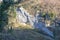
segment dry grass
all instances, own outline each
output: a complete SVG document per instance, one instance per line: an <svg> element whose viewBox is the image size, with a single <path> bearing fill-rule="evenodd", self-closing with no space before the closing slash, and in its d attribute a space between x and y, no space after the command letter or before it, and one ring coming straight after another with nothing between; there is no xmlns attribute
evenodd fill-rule
<svg viewBox="0 0 60 40"><path fill-rule="evenodd" d="M55 14L59 14L60 12L60 0L30 0L23 2L18 5L19 7L19 5L24 7L30 14L34 14L39 10L40 11L41 10L43 12L48 12L46 11L50 12L54 12Z"/></svg>
<svg viewBox="0 0 60 40"><path fill-rule="evenodd" d="M45 13L48 11L50 14L51 12L54 13L56 15L60 13L59 9L60 11L60 1L58 0L47 0L49 1L45 0L26 0L17 5L18 6L23 6L27 11L29 13L33 15L36 13L37 13L38 9L40 12L40 10ZM16 18L12 17L9 17L9 23L14 23L12 24L16 27L20 25L18 24L20 23L16 22ZM12 16L14 16L14 13L9 14Z"/></svg>

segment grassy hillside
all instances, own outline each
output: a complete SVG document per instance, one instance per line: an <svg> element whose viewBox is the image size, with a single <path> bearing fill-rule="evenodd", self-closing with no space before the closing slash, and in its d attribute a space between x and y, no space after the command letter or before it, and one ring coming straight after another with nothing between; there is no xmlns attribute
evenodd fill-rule
<svg viewBox="0 0 60 40"><path fill-rule="evenodd" d="M60 11L60 1L58 0L28 0L30 1L25 1L19 4L18 7L20 5L24 7L29 13L33 14L37 12L37 11L41 11L46 13L46 12L50 13L53 12L55 14L59 14L60 13L59 9Z"/></svg>
<svg viewBox="0 0 60 40"><path fill-rule="evenodd" d="M2 28L4 28L3 32L2 33L0 32L0 38L1 40L51 40L51 39L49 39L49 37L42 34L41 33L39 33L39 30L34 29L30 25L27 25L25 26L19 23L16 21L16 9L18 6L21 6L24 7L31 15L33 15L39 11L41 13L42 12L42 13L53 13L55 16L58 15L59 18L59 15L60 15L60 0L25 0L17 4L12 4L11 5L9 3L5 3L6 4L2 3L0 4L1 5L0 8L1 10L0 10L0 25L1 25L1 28L0 29ZM57 39L60 38L59 35L59 34ZM60 29L56 35L59 33ZM6 31L6 30L8 30ZM12 27L12 28L11 27ZM1 31L1 30L0 30ZM56 31L57 32L57 31Z"/></svg>
<svg viewBox="0 0 60 40"><path fill-rule="evenodd" d="M44 17L44 13L47 13L52 16L52 20L53 19L57 16L59 17L60 11L60 1L58 0L47 0L49 1L45 0L25 0L23 1L18 4L16 4L12 7L13 6L9 7L8 15L10 15L9 19L8 17L9 21L8 19L9 23L12 23L13 22L13 25L16 21L16 17L15 19L16 15L16 11L15 11L18 6L20 6L24 7L27 11L29 13L33 15L34 15L39 12L40 13L42 13ZM13 21L13 20L14 20L15 21Z"/></svg>

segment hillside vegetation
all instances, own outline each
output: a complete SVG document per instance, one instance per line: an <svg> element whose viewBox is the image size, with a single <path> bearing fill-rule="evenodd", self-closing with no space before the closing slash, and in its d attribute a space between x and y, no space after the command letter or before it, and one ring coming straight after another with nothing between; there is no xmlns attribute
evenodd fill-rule
<svg viewBox="0 0 60 40"><path fill-rule="evenodd" d="M9 1L7 4L6 2L2 2L2 3L0 3L0 24L1 26L0 26L0 38L1 40L54 40L49 38L48 36L44 35L41 33L39 31L38 29L34 29L32 28L33 27L27 24L27 25L23 25L23 24L21 24L18 22L16 21L17 19L16 19L16 9L18 6L21 6L27 10L28 13L30 13L31 15L34 15L39 12L39 13L42 13L44 15L45 12L45 14L48 13L48 14L51 14L52 13L54 16L53 18L55 18L57 16L59 18L60 17L60 0L23 0L23 1L19 1L19 2L13 3L14 2L10 3ZM56 36L55 38L56 38L56 40L59 40L60 36L59 36L60 34L58 34L60 30L59 31L56 31L57 32L55 36ZM56 30L60 27L57 28ZM58 34L58 35L57 34ZM58 38L57 37L58 37Z"/></svg>

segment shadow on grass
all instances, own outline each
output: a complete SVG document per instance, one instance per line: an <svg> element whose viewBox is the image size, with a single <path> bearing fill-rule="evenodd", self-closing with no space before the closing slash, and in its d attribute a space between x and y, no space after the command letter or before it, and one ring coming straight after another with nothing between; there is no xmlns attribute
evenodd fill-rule
<svg viewBox="0 0 60 40"><path fill-rule="evenodd" d="M14 29L10 32L0 34L2 37L0 37L4 40L54 40L52 38L41 33L36 29Z"/></svg>

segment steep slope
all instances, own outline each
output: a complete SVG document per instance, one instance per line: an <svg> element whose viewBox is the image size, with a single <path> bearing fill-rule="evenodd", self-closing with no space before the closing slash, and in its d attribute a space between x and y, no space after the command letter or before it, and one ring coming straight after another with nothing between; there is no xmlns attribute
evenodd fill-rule
<svg viewBox="0 0 60 40"><path fill-rule="evenodd" d="M60 0L28 0L30 1L23 2L20 4L18 5L20 5L27 9L27 11L31 13L32 14L36 13L37 11L48 12L46 11L51 12L52 12L56 14L59 14L60 12Z"/></svg>
<svg viewBox="0 0 60 40"><path fill-rule="evenodd" d="M46 13L47 12L49 13L53 12L55 15L60 13L60 0L49 0L47 1L47 0L26 0L26 1L22 2L21 3L14 6L23 6L30 14L34 15L35 13L37 13L38 11ZM16 19L14 14L15 14L15 12L13 12L12 8L15 8L13 7L11 8L11 11L9 11L10 13L8 13L9 14L9 17L8 17L8 24L7 27L9 27L10 28L12 26L14 29L15 27L19 27L21 25L18 22L16 22ZM36 35L37 36L37 39L36 40L38 39L39 40L40 39L40 34L38 33L37 32L35 33L35 31L33 31L34 32L34 34L32 34L32 32L31 32L31 37L33 35L34 39L35 40L36 37L34 37L35 35L34 34L38 34ZM22 33L20 34L20 31L18 32L18 31L14 31L16 34L12 33L15 35L18 33L20 35L22 34L22 36L23 36L23 34ZM4 39L5 40L5 36L3 34L2 39ZM28 31L26 31L28 35L30 33L30 31L29 32ZM26 33L24 34L24 38L25 38ZM19 38L17 37L17 40L19 40ZM42 40L45 40L45 39L42 38ZM2 23L5 24L5 22ZM22 32L25 32L24 30ZM29 37L30 38L29 35L27 37ZM46 39L46 40L49 40L49 39ZM7 35L11 39L9 36ZM33 38L31 40L33 40ZM24 28L24 27L21 27ZM12 39L12 40L14 40ZM26 39L26 40L28 40ZM12 12L11 11L12 11ZM26 27L27 28L27 27ZM32 28L32 27L31 27ZM6 35L6 34L5 34ZM12 36L12 35L11 35ZM39 35L39 36L38 35ZM1 37L1 36L0 36ZM20 37L20 36L19 36ZM6 37L7 38L7 37ZM12 37L13 38L13 37ZM23 37L22 37L23 38ZM8 40L8 39L7 39Z"/></svg>

